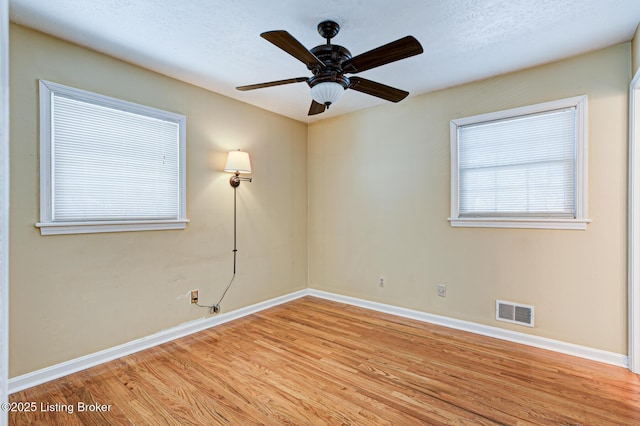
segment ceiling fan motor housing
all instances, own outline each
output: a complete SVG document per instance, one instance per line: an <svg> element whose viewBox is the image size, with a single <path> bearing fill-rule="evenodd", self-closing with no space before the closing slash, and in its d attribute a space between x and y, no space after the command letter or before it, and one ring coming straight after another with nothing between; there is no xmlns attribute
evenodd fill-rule
<svg viewBox="0 0 640 426"><path fill-rule="evenodd" d="M349 79L343 74L342 63L352 57L350 51L343 46L332 44L326 44L314 47L310 51L325 65L324 69L317 66L308 67L315 74L308 81L309 86L312 87L321 82L336 82L342 85L345 89L349 87L350 83Z"/></svg>

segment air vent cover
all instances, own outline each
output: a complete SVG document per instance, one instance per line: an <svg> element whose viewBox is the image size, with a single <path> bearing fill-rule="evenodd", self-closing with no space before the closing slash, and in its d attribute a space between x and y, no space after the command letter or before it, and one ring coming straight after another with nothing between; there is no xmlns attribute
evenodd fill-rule
<svg viewBox="0 0 640 426"><path fill-rule="evenodd" d="M496 300L496 320L533 327L534 327L534 307L529 305L524 305L506 301Z"/></svg>

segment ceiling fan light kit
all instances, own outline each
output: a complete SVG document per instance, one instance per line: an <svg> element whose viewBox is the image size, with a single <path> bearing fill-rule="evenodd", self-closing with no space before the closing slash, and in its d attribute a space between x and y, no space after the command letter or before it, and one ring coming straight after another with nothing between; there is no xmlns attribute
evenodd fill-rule
<svg viewBox="0 0 640 426"><path fill-rule="evenodd" d="M344 74L354 74L422 53L423 49L419 42L412 36L408 36L353 57L347 48L331 43L331 39L338 34L340 27L335 21L322 21L318 26L318 33L326 40L326 44L319 45L309 50L287 32L283 30L270 31L260 34L263 38L303 62L312 73L312 77L300 77L236 87L237 90L245 91L293 83L306 82L311 89L312 101L308 115L320 114L340 98L345 90L351 89L393 102L398 102L408 96L409 92L359 77L348 77Z"/></svg>
<svg viewBox="0 0 640 426"><path fill-rule="evenodd" d="M345 91L345 87L338 83L329 81L330 82L321 82L311 87L311 96L313 100L328 107L339 99Z"/></svg>

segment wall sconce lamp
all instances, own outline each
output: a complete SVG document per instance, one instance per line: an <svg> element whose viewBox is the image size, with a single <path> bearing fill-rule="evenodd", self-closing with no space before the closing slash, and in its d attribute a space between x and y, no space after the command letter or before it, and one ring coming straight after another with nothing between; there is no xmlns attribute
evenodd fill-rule
<svg viewBox="0 0 640 426"><path fill-rule="evenodd" d="M233 274L231 279L218 302L212 305L202 305L195 303L198 307L205 307L209 308L211 314L218 314L220 311L220 305L232 284L235 278L236 274L237 240L237 189L241 181L252 181L251 177L240 176L240 174L251 174L252 170L248 153L238 150L229 152L224 170L225 172L234 173L230 180L230 184L234 191L233 226Z"/></svg>
<svg viewBox="0 0 640 426"><path fill-rule="evenodd" d="M252 174L249 153L238 150L229 152L226 164L224 170L226 172L235 173L230 179L230 185L235 188L239 186L241 181L245 181L252 182L252 177L241 177L240 174Z"/></svg>

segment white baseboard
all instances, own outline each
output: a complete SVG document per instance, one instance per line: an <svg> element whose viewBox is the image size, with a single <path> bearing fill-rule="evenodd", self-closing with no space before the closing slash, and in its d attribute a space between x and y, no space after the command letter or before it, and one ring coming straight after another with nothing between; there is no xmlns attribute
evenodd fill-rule
<svg viewBox="0 0 640 426"><path fill-rule="evenodd" d="M64 362L9 379L8 384L8 390L10 394L83 370L127 355L165 343L215 326L223 324L290 301L304 296L308 294L306 290L302 290L226 313L222 313L216 316L194 320L124 344L113 347Z"/></svg>
<svg viewBox="0 0 640 426"><path fill-rule="evenodd" d="M191 321L136 340L9 379L7 391L11 394L124 356L219 325L226 323L305 296L312 296L425 322L527 345L627 368L628 366L628 356L624 355L536 336L418 311L312 289L305 289L216 316Z"/></svg>
<svg viewBox="0 0 640 426"><path fill-rule="evenodd" d="M532 335L457 319L427 313L385 304L317 290L309 289L308 295L335 301L347 304L403 317L482 335L549 350L617 366L628 368L628 357L625 355Z"/></svg>

